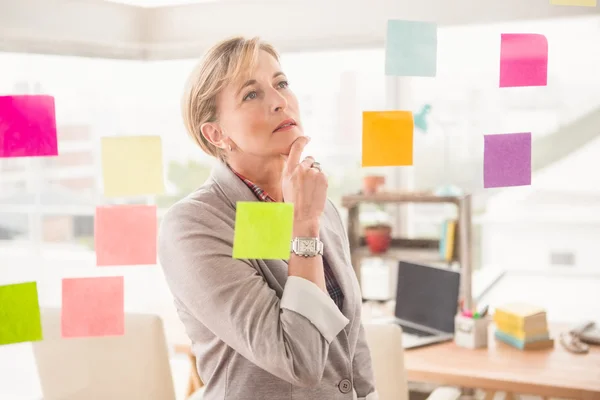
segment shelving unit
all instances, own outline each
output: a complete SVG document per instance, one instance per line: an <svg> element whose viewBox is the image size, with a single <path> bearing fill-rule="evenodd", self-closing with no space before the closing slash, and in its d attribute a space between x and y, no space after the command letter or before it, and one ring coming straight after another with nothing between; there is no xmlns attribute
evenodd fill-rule
<svg viewBox="0 0 600 400"><path fill-rule="evenodd" d="M472 234L471 209L471 195L455 196L438 196L429 192L381 192L373 194L355 194L343 196L341 202L343 207L348 208L348 234L350 245L352 264L361 288L361 260L371 254L362 244L365 240L361 235L359 217L360 205L364 203L381 204L424 203L453 204L457 207L458 213L457 236L458 244L458 260L461 272L461 285L460 292L466 308L472 308L472 264L471 241ZM437 241L422 239L393 239L391 249L381 257L394 257L404 247L401 242L411 242L411 249L428 249L436 248ZM439 259L436 263L435 259L427 260L426 254L422 262L430 264L440 264Z"/></svg>

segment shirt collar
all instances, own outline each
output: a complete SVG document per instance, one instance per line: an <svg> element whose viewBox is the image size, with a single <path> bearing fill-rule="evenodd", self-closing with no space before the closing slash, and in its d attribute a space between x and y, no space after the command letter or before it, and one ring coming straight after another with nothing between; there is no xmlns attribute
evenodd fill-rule
<svg viewBox="0 0 600 400"><path fill-rule="evenodd" d="M236 171L233 168L229 167L231 170L233 172L251 189L254 194L260 201L269 202L275 202L275 200L265 191L257 185L255 184L247 178Z"/></svg>

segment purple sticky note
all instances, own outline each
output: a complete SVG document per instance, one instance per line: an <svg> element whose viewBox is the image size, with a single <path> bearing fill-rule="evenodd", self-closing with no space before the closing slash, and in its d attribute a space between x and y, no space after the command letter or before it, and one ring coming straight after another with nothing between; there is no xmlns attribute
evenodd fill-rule
<svg viewBox="0 0 600 400"><path fill-rule="evenodd" d="M513 186L523 186L531 184L531 133L515 133L513 134L496 134L484 136L484 188L508 187Z"/></svg>
<svg viewBox="0 0 600 400"><path fill-rule="evenodd" d="M536 34L501 34L501 41L500 70L500 87L547 86L548 59L548 41L544 35Z"/></svg>
<svg viewBox="0 0 600 400"><path fill-rule="evenodd" d="M19 95L17 96L0 96L0 158L9 157L54 156L58 155L56 122L54 97L44 95Z"/></svg>

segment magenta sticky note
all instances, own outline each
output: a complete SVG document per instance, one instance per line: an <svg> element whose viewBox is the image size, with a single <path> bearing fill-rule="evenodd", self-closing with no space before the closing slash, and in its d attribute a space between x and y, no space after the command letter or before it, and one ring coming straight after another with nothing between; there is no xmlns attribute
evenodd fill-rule
<svg viewBox="0 0 600 400"><path fill-rule="evenodd" d="M134 265L151 265L157 263L157 207L153 205L116 205L114 206L103 206L97 207L95 217L95 246L97 266Z"/></svg>
<svg viewBox="0 0 600 400"><path fill-rule="evenodd" d="M18 95L16 96L0 96L0 158L17 157L52 156L58 155L56 120L55 113L55 102L53 96L41 95Z"/></svg>
<svg viewBox="0 0 600 400"><path fill-rule="evenodd" d="M513 133L511 134L493 134L484 136L484 188L490 188L531 185L531 133Z"/></svg>
<svg viewBox="0 0 600 400"><path fill-rule="evenodd" d="M501 34L501 41L500 70L500 87L514 87L543 86L547 86L548 60L548 42L545 36L540 34Z"/></svg>
<svg viewBox="0 0 600 400"><path fill-rule="evenodd" d="M67 278L62 280L62 311L61 316L62 338L110 336L124 335L124 279L121 275L117 277Z"/></svg>

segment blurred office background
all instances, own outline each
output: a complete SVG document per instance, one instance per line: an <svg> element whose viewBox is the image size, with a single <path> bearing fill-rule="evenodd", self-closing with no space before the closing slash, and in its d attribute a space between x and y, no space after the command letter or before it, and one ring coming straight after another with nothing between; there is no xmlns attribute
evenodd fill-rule
<svg viewBox="0 0 600 400"><path fill-rule="evenodd" d="M480 302L494 304L508 297L534 302L547 308L550 320L573 322L600 316L600 261L597 255L600 231L600 10L562 8L536 13L534 7L548 1L498 2L497 9L471 8L472 15L458 15L443 3L428 17L423 7L385 1L315 2L309 0L247 1L222 0L181 2L140 0L109 3L98 0L0 0L0 94L50 94L56 97L59 157L0 159L0 284L37 280L41 306L60 306L62 277L125 275L125 310L162 314L171 345L186 341L159 266L95 267L93 214L96 206L111 203L102 196L99 146L100 136L149 134L162 136L167 194L130 201L158 204L160 216L172 203L201 184L208 175L213 161L190 142L180 118L180 97L186 77L208 45L231 34L260 35L280 48L283 67L298 98L307 134L314 138L307 150L319 160L330 177L330 195L345 216L340 197L361 190L361 177L374 171L385 174L387 190L432 190L451 187L473 195L473 293ZM415 131L415 167L371 169L360 168L362 110L405 109L420 114L428 104L432 108ZM438 35L438 69L437 78L391 78L384 75L386 18L441 20ZM534 167L531 187L482 189L483 134L526 132L533 132ZM500 33L543 33L549 40L549 78L547 87L498 89ZM29 344L0 347L0 399L23 400L41 397ZM455 210L437 205L386 206L393 218L394 232L413 238L438 238L444 218L451 218ZM365 267L363 281L370 297L388 293L391 274L371 274ZM186 358L172 354L177 390L183 399L189 365Z"/></svg>

